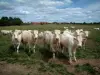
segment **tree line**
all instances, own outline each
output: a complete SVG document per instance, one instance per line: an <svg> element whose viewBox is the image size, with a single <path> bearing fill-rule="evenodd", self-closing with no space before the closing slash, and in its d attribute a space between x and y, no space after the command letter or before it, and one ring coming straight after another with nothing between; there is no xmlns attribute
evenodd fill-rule
<svg viewBox="0 0 100 75"><path fill-rule="evenodd" d="M21 25L23 22L20 18L16 17L9 17L3 16L2 18L1 16L0 22L0 26L8 26L17 25Z"/></svg>
<svg viewBox="0 0 100 75"><path fill-rule="evenodd" d="M85 22L81 23L71 22L59 22L61 23L57 22L53 22L50 24L59 24L57 25L62 24L74 24L85 25L89 25L96 24L100 25L100 22L91 22L89 23Z"/></svg>
<svg viewBox="0 0 100 75"><path fill-rule="evenodd" d="M94 22L88 23L84 22L82 23L68 22L51 22L53 23L45 22L29 22L23 23L23 22L20 18L16 17L9 17L3 16L2 18L1 16L0 22L0 26L6 26L19 25L27 25L38 24L42 25L47 24L58 24L56 25L63 24L73 24L86 25L91 25L95 24L100 25L100 22Z"/></svg>

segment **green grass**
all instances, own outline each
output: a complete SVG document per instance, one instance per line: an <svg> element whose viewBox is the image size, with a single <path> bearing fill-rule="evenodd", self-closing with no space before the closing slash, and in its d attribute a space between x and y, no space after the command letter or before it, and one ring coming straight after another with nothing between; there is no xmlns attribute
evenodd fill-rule
<svg viewBox="0 0 100 75"><path fill-rule="evenodd" d="M92 65L91 67L91 65L87 63L87 64L80 65L76 65L75 68L76 68L76 72L84 72L84 71L91 75L99 75L99 71L98 73L93 67Z"/></svg>
<svg viewBox="0 0 100 75"><path fill-rule="evenodd" d="M99 55L100 51L100 45L99 47L100 43L100 31L96 30L93 30L94 27L100 27L99 25L75 25L76 29L79 28L83 28L84 30L88 30L90 31L89 40L92 41L93 41L93 46L90 44L92 43L90 43L86 45L86 49L84 50L83 48L79 49L77 49L77 58L100 58L100 53ZM14 48L10 45L12 45L11 42L11 36L3 36L1 33L0 35L0 57L10 57L14 55L13 51L14 52L15 52ZM33 25L25 26L27 25L19 26L14 26L0 27L0 29L13 29L11 30L18 29L31 29L46 30L50 30L59 29L63 30L63 27L66 26L70 27L70 25L64 25L66 24L58 25L49 24L47 25ZM49 51L47 50L49 49L39 48L38 46L38 49L36 53L36 54L33 55L32 53L31 55L26 52L29 50L25 49L27 50L23 50L23 46L21 46L20 49L20 54L22 54L18 57L21 57L21 55L24 55L28 57L29 56L33 58L41 59L39 58L44 59L45 57L49 58L52 57L52 53ZM60 56L62 56L61 53ZM49 56L46 56L47 55Z"/></svg>
<svg viewBox="0 0 100 75"><path fill-rule="evenodd" d="M18 29L22 29L20 30L24 29L28 29L33 30L33 29L44 30L50 30L59 29L63 30L63 27L66 26L70 28L70 26L75 26L76 30L78 28L82 28L88 30L86 29L91 30L95 27L99 27L100 29L100 25L78 25L64 24L58 24L60 25L54 24L47 24L45 25L29 25L15 26L8 26L0 27L0 30L5 29L9 30L10 28L11 30Z"/></svg>
<svg viewBox="0 0 100 75"><path fill-rule="evenodd" d="M40 73L41 71L44 72L51 72L55 74L56 75L60 75L58 74L65 75L74 75L71 73L69 73L64 65L52 63L49 63L45 64L41 64L40 68L39 69Z"/></svg>

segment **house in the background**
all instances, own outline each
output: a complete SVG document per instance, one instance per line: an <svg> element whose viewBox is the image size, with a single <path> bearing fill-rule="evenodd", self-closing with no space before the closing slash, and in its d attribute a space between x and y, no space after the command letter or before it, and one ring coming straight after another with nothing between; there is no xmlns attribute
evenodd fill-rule
<svg viewBox="0 0 100 75"><path fill-rule="evenodd" d="M48 22L32 22L33 25L39 25L48 24Z"/></svg>
<svg viewBox="0 0 100 75"><path fill-rule="evenodd" d="M32 22L33 25L39 25L41 23L39 22Z"/></svg>

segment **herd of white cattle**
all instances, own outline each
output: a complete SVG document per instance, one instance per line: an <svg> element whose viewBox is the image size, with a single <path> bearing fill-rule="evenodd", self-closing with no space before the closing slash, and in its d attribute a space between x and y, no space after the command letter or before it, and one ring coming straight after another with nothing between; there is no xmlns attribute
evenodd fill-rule
<svg viewBox="0 0 100 75"><path fill-rule="evenodd" d="M49 51L50 50L53 54L52 56L54 60L55 58L55 53L58 52L58 51L64 53L62 52L66 51L66 47L68 49L69 57L69 62L72 63L72 58L74 58L74 61L78 61L76 59L75 53L76 55L76 49L79 47L85 46L86 40L87 42L87 38L89 35L90 31L84 31L83 29L71 30L66 27L67 28L63 27L66 29L62 30L64 31L56 29L52 31L46 30L47 31L42 31L42 32L38 30L19 30L15 29L14 31L10 30L1 30L1 33L5 35L9 34L10 35L11 33L12 37L12 43L14 46L18 54L19 52L19 48L21 44L24 45L28 45L29 47L29 52L31 48L35 54L36 45L39 44L36 42L40 39L44 41L43 42L42 44L45 46L47 43L50 47Z"/></svg>

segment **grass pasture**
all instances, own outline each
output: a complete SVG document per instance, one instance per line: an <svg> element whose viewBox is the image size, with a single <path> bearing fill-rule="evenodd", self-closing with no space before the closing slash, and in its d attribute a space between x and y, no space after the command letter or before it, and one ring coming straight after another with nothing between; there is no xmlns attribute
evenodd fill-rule
<svg viewBox="0 0 100 75"><path fill-rule="evenodd" d="M75 26L75 29L82 28L85 30L89 30L90 32L90 34L88 40L86 44L86 49L80 48L81 49L77 49L77 54L76 52L77 61L79 58L80 62L81 60L83 61L84 59L84 63L77 62L80 64L74 63L76 64L72 65L67 64L68 57L67 52L63 54L59 53L57 56L57 60L54 62L48 60L52 60L51 58L51 54L53 53L49 52L48 48L42 48L38 47L35 54L28 54L27 52L27 48L25 51L22 45L20 48L20 53L18 54L17 55L11 43L11 36L9 35L4 35L0 34L0 68L1 66L0 71L1 75L45 75L43 74L48 75L100 75L100 64L96 64L99 63L100 63L100 30L95 30L92 28L99 27L100 29L100 25L72 25L71 26ZM51 30L58 29L63 30L63 28L64 26L68 26L71 30L70 26L71 25L64 25L65 24L59 25L53 25L49 24L47 25L32 25L26 26L28 25L18 26L14 26L0 27L0 30L7 30L22 29L20 30L28 29L32 30L37 29L40 31L47 30ZM85 60L90 60L86 62L85 61ZM4 66L6 65L7 67ZM74 69L76 70L71 70ZM10 70L7 70L8 69Z"/></svg>
<svg viewBox="0 0 100 75"><path fill-rule="evenodd" d="M45 24L43 25L29 25L15 26L8 26L0 27L0 31L2 29L10 30L9 29L13 30L16 29L21 29L22 30L27 29L34 30L32 29L45 30L51 30L58 29L63 30L63 27L66 26L70 28L70 26L75 26L77 28L81 28L90 30L96 27L99 27L100 29L100 25L80 25L66 24L57 24L59 25L55 24Z"/></svg>

